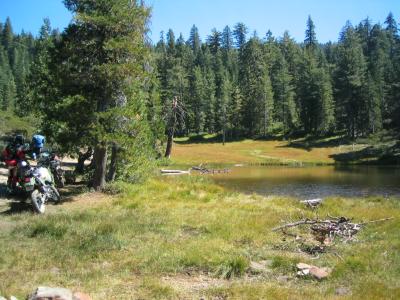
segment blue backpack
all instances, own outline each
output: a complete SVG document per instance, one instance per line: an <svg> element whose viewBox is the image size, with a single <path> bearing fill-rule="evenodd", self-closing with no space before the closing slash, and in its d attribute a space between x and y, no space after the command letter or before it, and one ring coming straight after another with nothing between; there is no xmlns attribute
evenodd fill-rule
<svg viewBox="0 0 400 300"><path fill-rule="evenodd" d="M45 141L45 137L41 135L34 135L32 139L33 146L35 147L42 148L44 145Z"/></svg>

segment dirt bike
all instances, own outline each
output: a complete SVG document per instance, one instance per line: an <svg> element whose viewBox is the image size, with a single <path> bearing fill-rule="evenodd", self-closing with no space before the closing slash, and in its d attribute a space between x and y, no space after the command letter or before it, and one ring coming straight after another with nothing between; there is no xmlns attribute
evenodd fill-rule
<svg viewBox="0 0 400 300"><path fill-rule="evenodd" d="M65 172L61 167L61 162L59 158L58 158L56 154L48 152L49 151L44 151L40 153L38 161L38 166L44 167L50 169L51 172L53 176L55 183L58 188L63 188L65 185Z"/></svg>
<svg viewBox="0 0 400 300"><path fill-rule="evenodd" d="M49 200L58 203L61 201L60 195L54 184L54 179L49 169L44 167L39 166L35 167L31 167L26 161L19 161L17 168L17 175L18 181L16 187L17 191L29 194L33 207L36 212L41 214L45 212L45 205Z"/></svg>

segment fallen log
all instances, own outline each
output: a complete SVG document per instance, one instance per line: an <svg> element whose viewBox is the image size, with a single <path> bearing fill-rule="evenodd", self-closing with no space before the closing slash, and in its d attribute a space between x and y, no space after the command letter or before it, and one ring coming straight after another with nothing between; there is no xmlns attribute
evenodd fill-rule
<svg viewBox="0 0 400 300"><path fill-rule="evenodd" d="M185 174L190 174L190 169L186 171L184 170L168 170L165 169L161 170L161 173L166 175L171 174L169 175Z"/></svg>
<svg viewBox="0 0 400 300"><path fill-rule="evenodd" d="M203 166L204 165L200 165L198 166L194 166L190 169L200 172L202 175L213 174L220 174L227 173L231 172L231 169L226 169L228 168L222 169L209 169Z"/></svg>
<svg viewBox="0 0 400 300"><path fill-rule="evenodd" d="M321 203L322 205L323 199L319 198L315 199L313 199L301 201L300 202L309 206L313 208L320 205Z"/></svg>
<svg viewBox="0 0 400 300"><path fill-rule="evenodd" d="M382 222L390 220L392 220L395 218L393 217L389 217L387 218L381 219L370 221L365 222L361 223L358 224L361 226L366 225L368 224Z"/></svg>

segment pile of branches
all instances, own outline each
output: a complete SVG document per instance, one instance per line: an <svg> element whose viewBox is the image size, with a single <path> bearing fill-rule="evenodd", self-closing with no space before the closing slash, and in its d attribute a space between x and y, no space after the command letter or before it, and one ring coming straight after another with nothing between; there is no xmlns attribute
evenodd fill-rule
<svg viewBox="0 0 400 300"><path fill-rule="evenodd" d="M297 222L291 223L286 224L272 229L274 231L282 230L284 233L286 229L303 225L311 225L310 229L318 241L322 243L328 238L332 241L335 237L339 237L345 240L350 240L360 231L362 227L368 224L381 222L391 220L393 219L393 217L371 221L360 223L353 223L350 218L342 217L330 217L326 220L312 219L305 219Z"/></svg>
<svg viewBox="0 0 400 300"><path fill-rule="evenodd" d="M192 167L192 170L199 171L201 175L214 174L223 174L228 173L232 170L226 168L224 169L210 169L206 167L201 164L202 165Z"/></svg>

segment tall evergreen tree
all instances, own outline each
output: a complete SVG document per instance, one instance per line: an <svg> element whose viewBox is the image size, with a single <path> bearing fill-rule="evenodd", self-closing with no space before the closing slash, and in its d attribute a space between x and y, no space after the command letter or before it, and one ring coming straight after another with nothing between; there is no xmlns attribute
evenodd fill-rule
<svg viewBox="0 0 400 300"><path fill-rule="evenodd" d="M109 147L113 148L109 170L115 169L118 176L126 180L137 180L151 158L150 144L150 132L147 125L146 99L143 95L144 86L149 79L148 71L144 67L147 63L147 51L144 41L149 11L145 6L134 1L117 0L113 1L100 0L64 0L66 7L76 15L74 21L69 25L51 58L52 72L56 73L57 80L52 82L54 93L48 97L44 97L43 102L38 104L46 107L44 120L46 128L56 140L69 147L70 151L87 147L94 147L94 174L91 183L96 190L104 187L107 171L107 155Z"/></svg>
<svg viewBox="0 0 400 300"><path fill-rule="evenodd" d="M231 30L229 26L226 26L223 31L221 37L221 46L224 50L229 51L233 49L233 35Z"/></svg>
<svg viewBox="0 0 400 300"><path fill-rule="evenodd" d="M292 77L289 72L288 64L285 59L283 55L278 55L276 60L274 64L272 72L273 76L272 85L273 83L275 115L276 120L281 122L282 126L282 132L285 134L291 133L293 131L298 127L298 108L295 101L295 94Z"/></svg>
<svg viewBox="0 0 400 300"><path fill-rule="evenodd" d="M307 26L305 34L305 38L304 42L307 48L316 47L317 43L316 35L315 31L315 27L314 23L311 18L311 16L309 16L307 22Z"/></svg>
<svg viewBox="0 0 400 300"><path fill-rule="evenodd" d="M172 29L169 29L169 30L166 37L167 39L167 50L170 55L174 55L175 53L175 45L176 43L175 39L175 35Z"/></svg>
<svg viewBox="0 0 400 300"><path fill-rule="evenodd" d="M300 114L305 133L326 133L332 130L334 125L333 104L332 88L329 75L325 61L324 53L317 48L317 40L315 30L315 26L310 17L308 17L305 42L305 47L298 79L297 84L297 92L300 105Z"/></svg>
<svg viewBox="0 0 400 300"><path fill-rule="evenodd" d="M188 42L192 50L196 55L199 50L200 50L201 46L201 42L199 33L198 29L194 24L191 29L189 38Z"/></svg>
<svg viewBox="0 0 400 300"><path fill-rule="evenodd" d="M367 108L364 90L366 79L367 66L362 47L361 42L353 26L349 22L343 30L341 36L338 57L338 64L335 81L336 82L337 116L338 126L345 129L350 137L354 138L365 133L367 123Z"/></svg>
<svg viewBox="0 0 400 300"><path fill-rule="evenodd" d="M248 29L244 23L239 22L239 23L236 24L234 28L233 35L235 39L235 43L237 48L240 49L243 47L246 42L247 39L246 36L248 32Z"/></svg>
<svg viewBox="0 0 400 300"><path fill-rule="evenodd" d="M214 28L215 29L212 29L211 35L209 35L207 39L207 43L210 48L211 53L214 55L216 55L219 50L221 46L221 33Z"/></svg>
<svg viewBox="0 0 400 300"><path fill-rule="evenodd" d="M264 62L264 57L260 40L253 38L244 46L240 64L241 68L241 80L240 78L241 89L244 97L243 110L243 124L245 128L250 136L265 135L272 116L273 97L271 87L268 70Z"/></svg>
<svg viewBox="0 0 400 300"><path fill-rule="evenodd" d="M10 18L8 16L7 18L3 28L2 34L2 38L1 42L4 48L8 53L10 60L10 64L12 64L12 60L11 57L12 57L11 53L13 46L14 39L14 35Z"/></svg>

